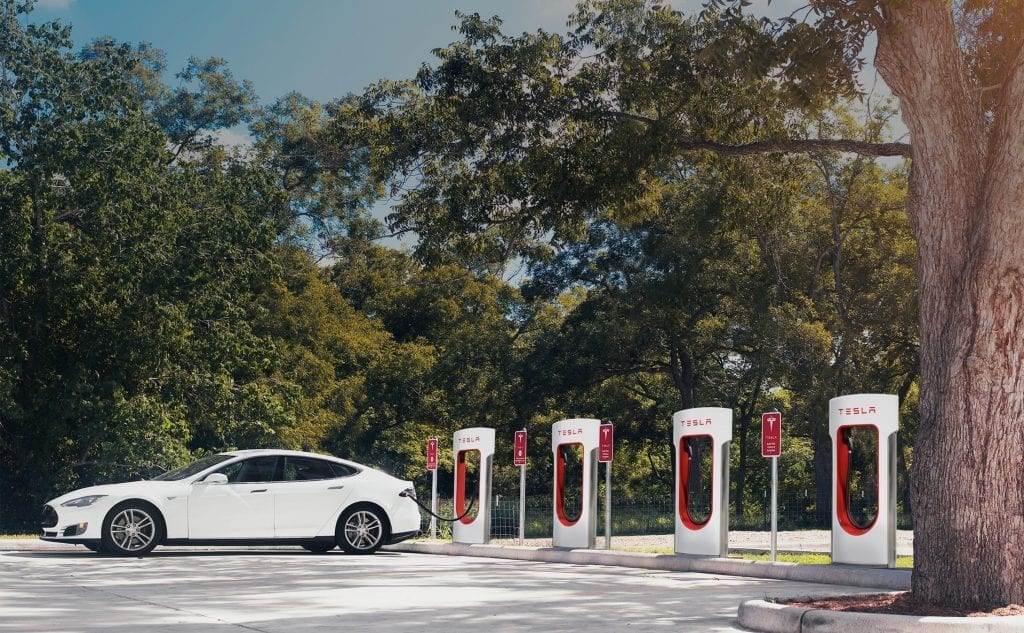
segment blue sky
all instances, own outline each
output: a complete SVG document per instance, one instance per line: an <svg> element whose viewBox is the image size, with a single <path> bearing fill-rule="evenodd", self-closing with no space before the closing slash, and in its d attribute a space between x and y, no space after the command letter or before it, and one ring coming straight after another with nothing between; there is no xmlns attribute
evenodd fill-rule
<svg viewBox="0 0 1024 633"><path fill-rule="evenodd" d="M236 78L252 80L262 101L268 103L292 90L323 102L351 92L361 92L365 86L381 78L397 79L411 77L423 62L432 60L430 51L458 39L450 28L456 23L455 10L502 16L507 32L517 33L542 29L564 33L568 16L578 0L39 0L30 21L60 20L71 25L78 46L106 34L122 42L147 42L167 53L168 69L172 74L183 68L189 56L225 58ZM774 0L769 8L767 0L756 0L754 9L779 14L805 3L801 0ZM681 9L698 9L702 0L679 0L669 3Z"/></svg>
<svg viewBox="0 0 1024 633"><path fill-rule="evenodd" d="M412 76L423 62L431 59L430 50L445 45L457 38L450 28L456 23L455 10L501 16L510 32L541 29L562 31L576 0L129 0L41 0L31 18L32 22L59 19L72 25L77 45L107 34L123 42L147 42L166 52L169 71L181 70L189 56L225 58L236 78L252 80L262 101L269 102L293 89L322 102L361 89L380 78L403 78Z"/></svg>

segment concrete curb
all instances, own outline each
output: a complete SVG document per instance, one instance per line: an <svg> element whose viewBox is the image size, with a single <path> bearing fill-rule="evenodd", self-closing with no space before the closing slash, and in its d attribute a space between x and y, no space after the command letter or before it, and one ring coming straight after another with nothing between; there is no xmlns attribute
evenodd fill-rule
<svg viewBox="0 0 1024 633"><path fill-rule="evenodd" d="M605 565L668 571L694 572L873 588L895 591L909 590L910 586L910 570L853 567L841 565L802 565L790 563L676 555L667 555L601 550L472 545L449 543L406 543L387 547L392 551L402 551L442 555L469 556L577 564Z"/></svg>
<svg viewBox="0 0 1024 633"><path fill-rule="evenodd" d="M986 617L925 617L883 614L844 612L787 606L762 600L749 600L740 604L738 616L739 624L746 628L764 633L863 633L867 632L898 633L1017 633L1024 630L1024 616Z"/></svg>

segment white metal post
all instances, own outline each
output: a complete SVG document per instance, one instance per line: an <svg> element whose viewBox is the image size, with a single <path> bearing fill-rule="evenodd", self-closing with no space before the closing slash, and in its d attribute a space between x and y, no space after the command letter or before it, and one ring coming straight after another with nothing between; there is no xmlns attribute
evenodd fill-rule
<svg viewBox="0 0 1024 633"><path fill-rule="evenodd" d="M435 516L438 512L437 483L437 471L435 468L432 472L432 486L431 501L432 515L430 519L430 539L437 539L437 525Z"/></svg>
<svg viewBox="0 0 1024 633"><path fill-rule="evenodd" d="M606 479L605 477L606 490L605 511L605 549L611 550L611 501L612 497L611 492L611 474L612 462L605 462Z"/></svg>
<svg viewBox="0 0 1024 633"><path fill-rule="evenodd" d="M519 515L519 545L523 547L525 538L525 519L526 497L526 468L523 464L520 468L520 492Z"/></svg>
<svg viewBox="0 0 1024 633"><path fill-rule="evenodd" d="M771 561L776 561L777 555L777 500L778 478L778 457L771 457L772 466L771 471L772 472L771 485Z"/></svg>

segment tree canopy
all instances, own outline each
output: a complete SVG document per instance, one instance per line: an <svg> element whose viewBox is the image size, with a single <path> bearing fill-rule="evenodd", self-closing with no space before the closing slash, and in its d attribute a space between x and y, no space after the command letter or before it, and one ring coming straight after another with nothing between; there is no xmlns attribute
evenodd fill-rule
<svg viewBox="0 0 1024 633"><path fill-rule="evenodd" d="M793 449L806 462L785 471L816 491L807 512L826 515L830 461L825 423L828 398L857 390L900 394L906 435L917 435L916 449L900 451L901 487L912 477L917 550L914 589L926 600L963 604L1021 600L1020 539L994 536L1024 515L1024 493L997 498L989 490L1024 491L1017 470L1023 444L1019 382L1021 195L1022 12L1019 0L939 2L816 0L779 21L749 16L742 1L715 0L693 16L641 0L589 0L575 8L566 33L504 34L500 19L460 13L457 41L439 49L414 78L381 80L363 92L320 103L293 92L266 104L219 59L191 59L169 84L159 50L102 39L74 51L68 25L29 23L27 5L0 0L0 457L4 508L24 524L42 498L75 484L177 464L191 456L231 447L280 446L326 450L417 477L423 438L468 426L493 426L510 441L512 429L532 428L540 473L550 457L539 439L550 422L571 414L614 419L631 465L622 475L628 497L666 491L671 470L665 426L673 410L694 405L726 405L736 411L733 500L740 514L766 469L750 460L756 415L768 407L785 408L794 422ZM875 64L895 95L892 103L860 92L865 41L878 40ZM220 131L246 124L252 145L234 150L218 143ZM947 455L942 445L992 446L1000 459ZM410 251L382 246L382 237L414 234ZM891 138L889 125L898 114L909 131L909 142ZM961 482L951 503L937 496L953 480ZM380 202L392 204L389 217L374 217Z"/></svg>

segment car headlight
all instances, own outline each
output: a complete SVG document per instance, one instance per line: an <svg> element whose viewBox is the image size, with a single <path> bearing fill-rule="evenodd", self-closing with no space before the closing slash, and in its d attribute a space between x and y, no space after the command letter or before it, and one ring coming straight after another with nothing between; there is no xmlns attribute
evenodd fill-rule
<svg viewBox="0 0 1024 633"><path fill-rule="evenodd" d="M65 507L84 507L91 506L100 499L105 497L108 495L89 495L69 500L60 504Z"/></svg>

